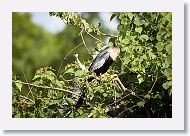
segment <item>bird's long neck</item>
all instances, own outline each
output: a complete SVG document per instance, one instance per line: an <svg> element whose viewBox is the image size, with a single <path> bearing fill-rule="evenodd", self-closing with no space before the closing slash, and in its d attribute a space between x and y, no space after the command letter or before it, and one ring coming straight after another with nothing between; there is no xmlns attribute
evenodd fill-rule
<svg viewBox="0 0 190 136"><path fill-rule="evenodd" d="M109 54L112 59L115 60L118 55L118 53L114 50L109 50Z"/></svg>

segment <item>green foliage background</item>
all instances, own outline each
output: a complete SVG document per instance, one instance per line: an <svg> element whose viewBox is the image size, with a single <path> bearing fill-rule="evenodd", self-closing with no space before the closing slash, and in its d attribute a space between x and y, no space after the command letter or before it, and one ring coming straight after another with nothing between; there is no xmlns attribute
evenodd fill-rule
<svg viewBox="0 0 190 136"><path fill-rule="evenodd" d="M12 116L15 118L74 118L78 117L83 118L113 118L117 117L126 118L143 118L147 117L156 118L168 118L172 117L172 13L161 12L157 13L152 12L148 13L144 12L140 13L113 13L110 17L110 22L114 18L118 19L119 24L117 28L118 32L117 36L108 35L111 31L104 26L99 26L93 25L94 21L100 20L99 13L77 13L49 12L50 16L56 16L62 19L68 25L63 31L55 35L47 32L32 22L30 13L13 13L13 75ZM87 79L95 73L81 69L73 56L74 52L78 52L80 61L88 68L95 54L95 46L100 50L104 48L104 41L106 37L110 37L109 44L116 42L121 51L119 56L107 73L103 75L100 79L89 83ZM74 108L82 92L85 94L83 103L79 109ZM81 92L72 92L68 88L80 88ZM63 63L60 70L60 62ZM120 83L115 79L119 79Z"/></svg>

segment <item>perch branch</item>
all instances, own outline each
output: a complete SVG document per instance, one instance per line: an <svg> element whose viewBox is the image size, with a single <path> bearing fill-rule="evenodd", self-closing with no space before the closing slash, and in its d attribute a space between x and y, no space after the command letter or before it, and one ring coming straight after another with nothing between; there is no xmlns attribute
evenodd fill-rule
<svg viewBox="0 0 190 136"><path fill-rule="evenodd" d="M126 91L131 94L134 95L135 95L135 92L131 91L131 90L126 88L118 77L117 76L112 79L115 81L117 81L122 90Z"/></svg>
<svg viewBox="0 0 190 136"><path fill-rule="evenodd" d="M136 95L134 91L130 91L132 90L126 88L118 77L117 75L113 75L113 80L117 81L119 85L122 89L122 90L126 91L130 94L136 97L141 100L144 100L141 98L137 95Z"/></svg>

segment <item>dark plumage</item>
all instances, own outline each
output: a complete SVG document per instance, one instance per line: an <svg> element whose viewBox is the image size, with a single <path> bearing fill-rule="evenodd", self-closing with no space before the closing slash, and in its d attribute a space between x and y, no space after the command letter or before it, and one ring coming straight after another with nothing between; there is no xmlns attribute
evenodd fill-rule
<svg viewBox="0 0 190 136"><path fill-rule="evenodd" d="M119 54L120 53L120 49L118 47L114 46L110 46L108 47L107 47L96 56L96 57L92 62L90 68L89 66L89 71L94 71L98 77L101 73L102 74L106 73L109 68L113 62Z"/></svg>
<svg viewBox="0 0 190 136"><path fill-rule="evenodd" d="M82 88L69 88L67 89L77 94L82 95L80 96L79 96L72 94L72 98L75 98L77 101L75 107L74 105L75 109L76 109L80 108L83 103L84 105L84 100L85 96L84 89L86 88L80 89Z"/></svg>

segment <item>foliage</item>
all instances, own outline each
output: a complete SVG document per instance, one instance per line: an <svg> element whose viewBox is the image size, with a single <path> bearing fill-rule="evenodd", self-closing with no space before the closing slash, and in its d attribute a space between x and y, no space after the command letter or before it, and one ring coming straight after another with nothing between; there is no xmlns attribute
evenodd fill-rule
<svg viewBox="0 0 190 136"><path fill-rule="evenodd" d="M97 79L89 83L87 79L95 75L87 70L82 70L77 61L71 62L65 66L62 74L56 75L57 71L49 67L44 67L37 70L31 82L29 83L21 81L17 76L13 75L13 117L50 118L87 118L113 118L117 117L128 118L150 117L154 118L161 117L172 117L172 14L168 12L150 13L143 12L141 13L113 13L109 21L116 17L119 22L118 28L119 36L112 36L104 33L96 26L76 13L54 12L50 12L50 15L60 17L67 24L73 26L73 30L78 29L77 34L78 32L80 39L81 34L85 33L97 41L96 46L100 49L105 48L103 42L94 36L110 36L109 44L113 44L115 42L121 50L120 54L108 72ZM93 57L87 57L83 63L88 68ZM74 108L80 98L84 99L79 108ZM84 54L78 52L79 58ZM85 45L86 49L88 44Z"/></svg>

